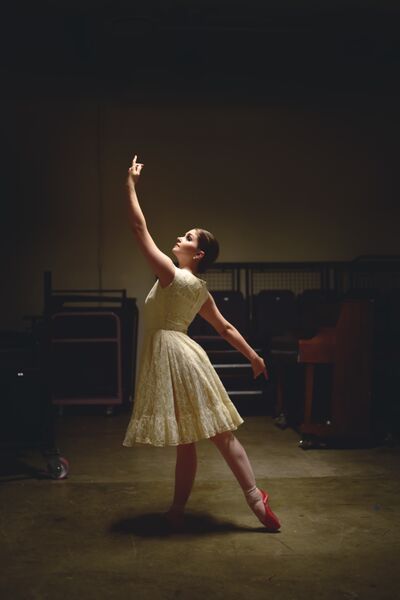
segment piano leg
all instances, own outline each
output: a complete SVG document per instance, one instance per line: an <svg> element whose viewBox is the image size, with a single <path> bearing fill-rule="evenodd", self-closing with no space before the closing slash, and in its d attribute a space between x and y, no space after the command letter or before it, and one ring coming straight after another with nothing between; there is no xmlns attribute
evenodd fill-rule
<svg viewBox="0 0 400 600"><path fill-rule="evenodd" d="M301 426L302 437L299 443L299 447L303 449L315 448L317 444L317 439L315 435L306 432L310 428L312 419L312 408L314 388L314 382L315 364L305 364L305 394L304 417L303 423Z"/></svg>
<svg viewBox="0 0 400 600"><path fill-rule="evenodd" d="M275 425L280 428L284 429L288 426L285 412L284 401L284 367L280 365L277 369L277 386L276 393L277 395L276 408Z"/></svg>
<svg viewBox="0 0 400 600"><path fill-rule="evenodd" d="M315 370L318 365L311 363L305 363L305 394L304 417L300 430L302 437L298 445L303 449L318 448L323 448L327 447L326 439L332 434L331 420L321 423L313 421L313 402L315 399Z"/></svg>
<svg viewBox="0 0 400 600"><path fill-rule="evenodd" d="M304 421L302 426L302 430L311 424L312 414L312 407L314 391L314 380L315 364L305 364L305 398L304 417Z"/></svg>

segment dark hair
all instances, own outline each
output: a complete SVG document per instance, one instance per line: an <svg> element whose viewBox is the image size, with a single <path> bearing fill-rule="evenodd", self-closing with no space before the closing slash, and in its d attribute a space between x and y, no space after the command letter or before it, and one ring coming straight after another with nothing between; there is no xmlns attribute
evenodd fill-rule
<svg viewBox="0 0 400 600"><path fill-rule="evenodd" d="M198 272L203 273L208 269L217 258L219 254L219 244L217 240L212 233L208 231L201 228L196 228L196 232L198 237L198 249L204 252L204 255L199 263Z"/></svg>

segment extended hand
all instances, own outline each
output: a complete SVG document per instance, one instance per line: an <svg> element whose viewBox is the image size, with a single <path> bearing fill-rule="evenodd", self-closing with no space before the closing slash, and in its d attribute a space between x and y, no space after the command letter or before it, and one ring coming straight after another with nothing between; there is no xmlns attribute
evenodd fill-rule
<svg viewBox="0 0 400 600"><path fill-rule="evenodd" d="M258 355L257 354L251 362L253 373L254 378L257 378L260 374L264 374L265 379L269 378L266 366L264 360Z"/></svg>
<svg viewBox="0 0 400 600"><path fill-rule="evenodd" d="M144 165L142 163L138 163L137 160L137 155L135 155L132 162L132 166L130 167L128 172L129 172L128 180L136 184L139 178L142 169Z"/></svg>

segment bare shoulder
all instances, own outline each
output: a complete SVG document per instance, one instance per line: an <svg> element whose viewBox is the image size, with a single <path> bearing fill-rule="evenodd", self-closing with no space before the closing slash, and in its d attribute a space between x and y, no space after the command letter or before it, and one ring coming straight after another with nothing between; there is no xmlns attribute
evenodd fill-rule
<svg viewBox="0 0 400 600"><path fill-rule="evenodd" d="M175 274L175 266L171 258L159 249L146 227L142 230L134 232L140 248L154 274L159 279L161 287L166 287L173 281Z"/></svg>
<svg viewBox="0 0 400 600"><path fill-rule="evenodd" d="M169 287L173 282L175 280L176 276L177 269L173 262L165 253L162 257L159 257L159 261L156 266L155 273L158 277L160 285L163 288ZM167 260L163 261L163 256Z"/></svg>

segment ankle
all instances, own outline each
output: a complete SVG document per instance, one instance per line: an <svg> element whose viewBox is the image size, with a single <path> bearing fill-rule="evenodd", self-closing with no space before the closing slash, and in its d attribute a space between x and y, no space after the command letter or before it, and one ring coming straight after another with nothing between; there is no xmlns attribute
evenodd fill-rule
<svg viewBox="0 0 400 600"><path fill-rule="evenodd" d="M260 491L255 484L254 486L244 491L244 494L247 502L250 507L252 507L257 503L262 500L261 492Z"/></svg>

